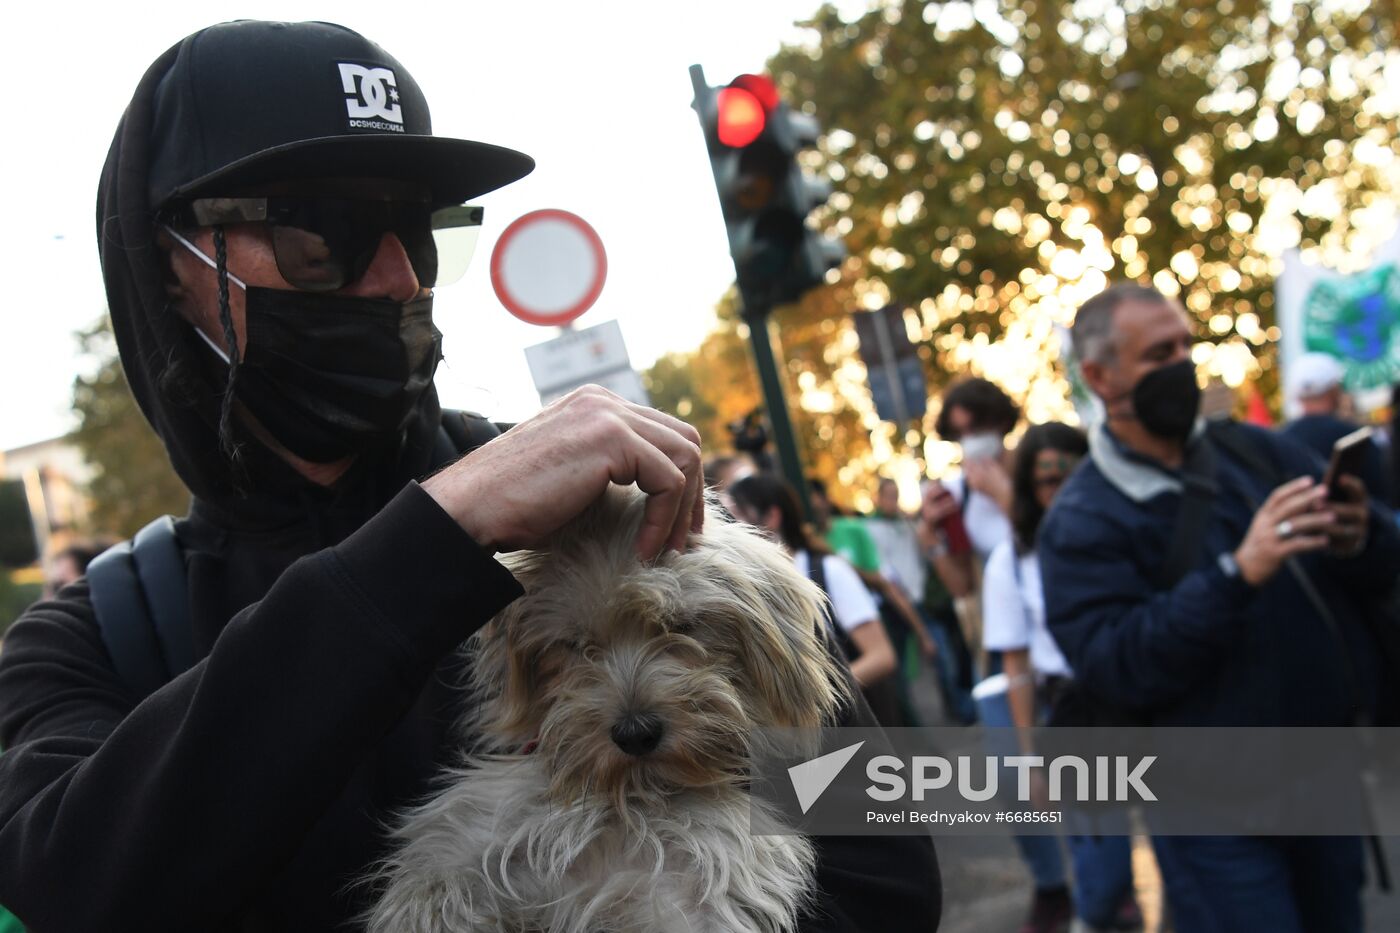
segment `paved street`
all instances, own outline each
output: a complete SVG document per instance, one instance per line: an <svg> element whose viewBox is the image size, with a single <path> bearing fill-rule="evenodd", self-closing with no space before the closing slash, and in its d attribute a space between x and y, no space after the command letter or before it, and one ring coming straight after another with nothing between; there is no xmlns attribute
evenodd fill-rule
<svg viewBox="0 0 1400 933"><path fill-rule="evenodd" d="M937 844L944 885L944 918L939 933L1016 933L1025 916L1031 897L1030 878L1009 836L997 838L939 835ZM1148 839L1138 836L1134 842L1134 872L1139 902L1147 922L1146 932L1162 932L1162 889ZM1400 890L1388 895L1380 892L1372 884L1367 887L1365 905L1368 933L1391 933L1400 929ZM941 704L933 680L926 672L915 688L915 702L926 725L943 723ZM1393 878L1400 887L1400 839L1390 838L1385 841Z"/></svg>

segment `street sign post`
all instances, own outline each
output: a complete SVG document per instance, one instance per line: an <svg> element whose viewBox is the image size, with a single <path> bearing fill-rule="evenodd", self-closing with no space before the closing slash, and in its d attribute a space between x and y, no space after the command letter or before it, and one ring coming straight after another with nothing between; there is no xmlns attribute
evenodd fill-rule
<svg viewBox="0 0 1400 933"><path fill-rule="evenodd" d="M854 320L860 344L860 354L867 367L872 395L880 418L903 428L912 420L921 420L927 408L927 386L922 362L917 353L917 346L909 339L904 321L905 308L897 305L890 305L876 311L856 314Z"/></svg>
<svg viewBox="0 0 1400 933"><path fill-rule="evenodd" d="M633 370L618 321L609 321L595 326L579 330L569 330L554 339L526 348L525 352L528 366L543 405L582 385L598 384L633 402L650 406L650 400L638 374Z"/></svg>

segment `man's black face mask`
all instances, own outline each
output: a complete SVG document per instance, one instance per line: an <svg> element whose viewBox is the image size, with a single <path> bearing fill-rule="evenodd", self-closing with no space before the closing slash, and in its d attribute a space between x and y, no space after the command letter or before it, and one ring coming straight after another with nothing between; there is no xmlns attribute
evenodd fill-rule
<svg viewBox="0 0 1400 933"><path fill-rule="evenodd" d="M334 462L397 436L404 428L423 393L431 384L441 353L441 334L432 322L432 296L408 302L248 286L229 274L230 279L245 290L247 347L243 348L234 385L235 396L271 435L297 457L316 463ZM171 231L181 244L208 263L214 262L181 236ZM227 361L226 355L196 328L201 337Z"/></svg>
<svg viewBox="0 0 1400 933"><path fill-rule="evenodd" d="M319 294L253 287L247 290L247 345L236 384L237 397L274 437L298 457L314 462L332 462L400 434L432 379L441 356L441 335L432 322L432 296L402 303L389 300Z"/></svg>
<svg viewBox="0 0 1400 933"><path fill-rule="evenodd" d="M1132 406L1138 420L1146 430L1157 437L1183 440L1189 436L1198 415L1201 401L1201 391L1197 382L1195 364L1188 359L1155 369L1141 378L1131 392Z"/></svg>

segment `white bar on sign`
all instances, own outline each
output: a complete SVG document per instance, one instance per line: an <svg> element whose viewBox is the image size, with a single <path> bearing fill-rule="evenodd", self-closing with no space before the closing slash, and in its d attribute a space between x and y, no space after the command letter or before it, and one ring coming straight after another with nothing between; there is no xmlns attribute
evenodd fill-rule
<svg viewBox="0 0 1400 933"><path fill-rule="evenodd" d="M630 367L630 361L619 324L614 320L577 331L569 331L554 339L526 348L525 355L536 389L542 396L554 394L563 387L571 388L594 380L596 375Z"/></svg>
<svg viewBox="0 0 1400 933"><path fill-rule="evenodd" d="M585 384L594 384L599 385L615 393L628 401L650 407L651 402L640 375L629 367L593 375L576 383L540 393L541 403L545 405Z"/></svg>

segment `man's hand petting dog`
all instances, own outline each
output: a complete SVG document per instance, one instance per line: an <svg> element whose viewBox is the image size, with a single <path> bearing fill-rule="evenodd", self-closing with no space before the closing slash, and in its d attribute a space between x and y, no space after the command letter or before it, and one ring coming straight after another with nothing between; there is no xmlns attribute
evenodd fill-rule
<svg viewBox="0 0 1400 933"><path fill-rule="evenodd" d="M424 482L423 487L482 547L499 551L541 547L560 528L602 495L610 483L636 485L649 496L636 542L637 553L644 560L654 559L666 547L682 552L689 534L701 531L704 513L700 436L694 428L660 411L631 403L605 389L592 385L579 388Z"/></svg>

